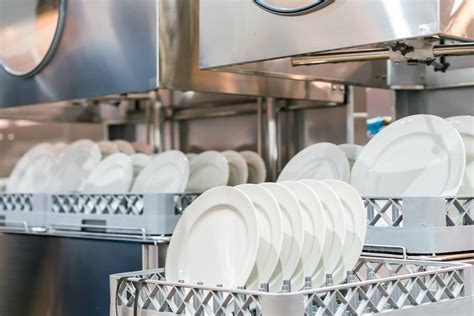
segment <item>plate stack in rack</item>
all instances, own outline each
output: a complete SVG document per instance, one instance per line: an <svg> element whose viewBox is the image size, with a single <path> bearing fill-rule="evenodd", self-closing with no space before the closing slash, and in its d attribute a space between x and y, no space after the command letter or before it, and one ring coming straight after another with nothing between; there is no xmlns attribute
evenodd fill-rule
<svg viewBox="0 0 474 316"><path fill-rule="evenodd" d="M325 275L332 275L334 284L342 282L347 271L351 271L359 258L365 238L366 226L366 212L360 195L347 183L337 180L318 181L314 180L302 180L277 183L247 184L234 187L219 187L206 191L189 206L177 225L172 237L167 255L166 268L168 281L182 281L193 284L200 282L210 286L221 284L225 287L235 288L241 286L245 286L250 289L258 289L261 284L267 284L270 291L280 291L283 284L297 290L302 288L309 283L313 286L321 286L326 282Z"/></svg>

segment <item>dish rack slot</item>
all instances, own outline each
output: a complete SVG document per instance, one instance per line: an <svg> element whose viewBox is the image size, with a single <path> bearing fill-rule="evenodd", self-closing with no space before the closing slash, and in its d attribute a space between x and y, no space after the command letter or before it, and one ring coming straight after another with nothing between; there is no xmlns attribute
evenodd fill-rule
<svg viewBox="0 0 474 316"><path fill-rule="evenodd" d="M366 244L375 244L391 246L400 246L411 254L438 254L458 252L474 252L474 238L468 238L474 235L474 197L458 197L408 197L404 198L390 197L364 197L364 202L368 215L368 227L366 239Z"/></svg>
<svg viewBox="0 0 474 316"><path fill-rule="evenodd" d="M219 286L212 287L182 283L174 283L166 281L166 274L164 269L117 274L110 277L111 302L111 315L131 315L135 310L137 314L156 315L273 315L277 316L290 315L346 315L375 314L386 312L402 315L408 309L415 308L420 315L434 307L439 314L449 313L452 304L456 304L457 315L469 315L472 302L471 266L457 263L441 263L422 261L366 258L362 257L348 280L343 284L286 293L273 293L240 289L226 289Z"/></svg>

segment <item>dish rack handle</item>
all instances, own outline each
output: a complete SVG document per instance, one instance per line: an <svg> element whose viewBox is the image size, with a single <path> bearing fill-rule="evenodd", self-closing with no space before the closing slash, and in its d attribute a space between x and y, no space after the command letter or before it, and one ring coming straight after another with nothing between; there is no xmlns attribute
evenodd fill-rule
<svg viewBox="0 0 474 316"><path fill-rule="evenodd" d="M293 8L281 7L277 6L273 4L269 3L269 0L254 0L254 3L261 8L271 13L279 15L290 16L301 15L309 13L314 11L319 10L329 5L335 1L333 0L314 0L310 3L302 6Z"/></svg>

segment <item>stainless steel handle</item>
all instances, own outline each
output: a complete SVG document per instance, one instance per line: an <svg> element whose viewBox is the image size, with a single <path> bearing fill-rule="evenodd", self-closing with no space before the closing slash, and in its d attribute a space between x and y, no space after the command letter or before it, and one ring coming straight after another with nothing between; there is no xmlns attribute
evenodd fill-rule
<svg viewBox="0 0 474 316"><path fill-rule="evenodd" d="M279 15L284 15L289 16L300 15L315 11L323 8L335 1L336 0L313 0L310 4L304 5L300 7L291 8L279 7L267 2L269 0L254 0L255 4L261 8L271 13Z"/></svg>

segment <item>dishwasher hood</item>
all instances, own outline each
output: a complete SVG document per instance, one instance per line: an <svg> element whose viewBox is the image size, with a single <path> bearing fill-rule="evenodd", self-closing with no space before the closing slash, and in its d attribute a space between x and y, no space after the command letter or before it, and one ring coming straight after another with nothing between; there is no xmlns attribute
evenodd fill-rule
<svg viewBox="0 0 474 316"><path fill-rule="evenodd" d="M48 103L63 100L81 99L107 95L163 89L275 97L314 100L336 103L344 102L344 91L325 82L305 82L283 78L272 78L253 75L230 74L211 71L201 71L198 64L199 24L199 2L195 0L51 0L1 0L0 5L0 108L26 104Z"/></svg>
<svg viewBox="0 0 474 316"><path fill-rule="evenodd" d="M433 88L455 86L474 85L474 45L474 0L249 0L245 1L231 0L200 0L200 69L211 69L236 73L265 75L271 77L301 80L320 80L376 87L396 87Z"/></svg>

